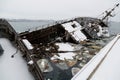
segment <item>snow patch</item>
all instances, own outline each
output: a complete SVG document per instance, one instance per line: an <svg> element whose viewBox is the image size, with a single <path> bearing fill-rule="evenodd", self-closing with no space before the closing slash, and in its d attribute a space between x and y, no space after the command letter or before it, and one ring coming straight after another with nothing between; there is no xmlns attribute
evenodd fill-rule
<svg viewBox="0 0 120 80"><path fill-rule="evenodd" d="M69 59L73 59L73 56L75 56L75 53L69 52L67 53L58 53L59 56L55 55L50 59L52 60L57 59L62 60Z"/></svg>
<svg viewBox="0 0 120 80"><path fill-rule="evenodd" d="M22 39L22 40L25 45L29 50L33 49L33 47L31 43L26 39Z"/></svg>
<svg viewBox="0 0 120 80"><path fill-rule="evenodd" d="M59 46L58 52L59 51L73 51L74 47L72 46L68 43L57 43L55 44Z"/></svg>
<svg viewBox="0 0 120 80"><path fill-rule="evenodd" d="M87 39L85 35L81 32L82 27L78 22L74 21L72 22L70 22L62 24L63 27L72 37L74 39L78 42L82 41L86 39Z"/></svg>

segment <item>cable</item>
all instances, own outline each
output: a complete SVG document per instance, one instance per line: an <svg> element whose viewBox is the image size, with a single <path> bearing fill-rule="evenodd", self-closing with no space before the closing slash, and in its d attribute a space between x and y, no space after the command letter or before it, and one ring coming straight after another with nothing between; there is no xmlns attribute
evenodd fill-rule
<svg viewBox="0 0 120 80"><path fill-rule="evenodd" d="M12 56L11 54L11 58L14 58L15 54L17 54L18 50L18 47L16 51Z"/></svg>

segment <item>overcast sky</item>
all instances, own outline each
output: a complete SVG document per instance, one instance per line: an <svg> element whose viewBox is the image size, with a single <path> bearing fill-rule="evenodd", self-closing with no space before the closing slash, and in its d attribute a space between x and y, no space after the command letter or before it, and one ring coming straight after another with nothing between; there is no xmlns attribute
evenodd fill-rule
<svg viewBox="0 0 120 80"><path fill-rule="evenodd" d="M62 19L72 18L76 17L85 16L97 17L103 12L108 9L113 7L115 4L120 2L119 0L0 0L0 18L8 18L13 19L11 18L20 19L18 18L23 19L51 19L55 20ZM120 23L120 6L116 11L115 13L118 14L113 18L112 19L112 20L117 21L119 21Z"/></svg>

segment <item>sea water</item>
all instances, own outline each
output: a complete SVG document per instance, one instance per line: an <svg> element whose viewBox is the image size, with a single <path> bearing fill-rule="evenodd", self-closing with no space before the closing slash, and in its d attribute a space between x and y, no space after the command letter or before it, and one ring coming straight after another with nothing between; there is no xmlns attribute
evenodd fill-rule
<svg viewBox="0 0 120 80"><path fill-rule="evenodd" d="M38 21L32 21L34 22L30 21L21 21L13 22L9 21L9 22L11 25L16 31L16 32L20 33L25 31L32 30L38 28L42 28L50 24L53 24L55 22L53 21L40 21L42 22Z"/></svg>
<svg viewBox="0 0 120 80"><path fill-rule="evenodd" d="M23 22L25 21L20 21L18 22L9 22L12 26L18 33L30 30L31 29L41 28L48 25L49 24L51 24L55 22L53 21L41 21L43 22L37 21L32 21L34 22L28 21ZM109 31L111 35L114 35L120 33L120 22L110 22L109 25Z"/></svg>

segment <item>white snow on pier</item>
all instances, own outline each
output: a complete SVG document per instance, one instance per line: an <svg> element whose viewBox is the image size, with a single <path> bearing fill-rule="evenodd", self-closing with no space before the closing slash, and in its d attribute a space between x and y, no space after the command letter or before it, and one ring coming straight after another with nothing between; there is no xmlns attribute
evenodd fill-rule
<svg viewBox="0 0 120 80"><path fill-rule="evenodd" d="M32 75L28 70L28 67L25 60L23 59L21 54L19 50L18 53L13 57L15 58L11 58L11 55L15 53L16 52L16 48L14 47L13 46L8 39L2 38L0 38L0 43L2 47L4 50L3 56L2 54L0 57L0 80L34 80L33 76Z"/></svg>

